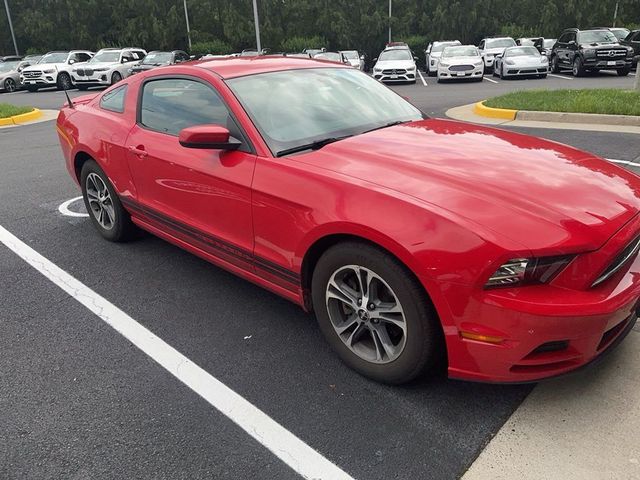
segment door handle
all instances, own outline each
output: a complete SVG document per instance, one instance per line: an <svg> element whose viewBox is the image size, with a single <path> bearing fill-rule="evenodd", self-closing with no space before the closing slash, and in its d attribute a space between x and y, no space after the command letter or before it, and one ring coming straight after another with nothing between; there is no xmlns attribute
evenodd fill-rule
<svg viewBox="0 0 640 480"><path fill-rule="evenodd" d="M142 148L131 146L129 146L128 149L130 152L136 155L141 158L147 157L148 153Z"/></svg>

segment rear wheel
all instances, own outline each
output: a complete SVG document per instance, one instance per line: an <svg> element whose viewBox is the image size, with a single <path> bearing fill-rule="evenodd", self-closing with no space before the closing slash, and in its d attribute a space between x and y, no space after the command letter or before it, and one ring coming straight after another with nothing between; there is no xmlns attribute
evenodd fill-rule
<svg viewBox="0 0 640 480"><path fill-rule="evenodd" d="M85 206L94 226L105 239L116 242L132 239L138 228L133 224L128 213L123 207L117 195L113 186L104 172L94 160L89 160L84 163L81 171L80 180Z"/></svg>
<svg viewBox="0 0 640 480"><path fill-rule="evenodd" d="M72 82L70 77L67 73L63 72L58 75L58 76L56 84L58 90L67 90L72 88Z"/></svg>
<svg viewBox="0 0 640 480"><path fill-rule="evenodd" d="M7 78L4 83L4 90L9 93L14 92L16 89L16 81L11 78Z"/></svg>
<svg viewBox="0 0 640 480"><path fill-rule="evenodd" d="M406 268L390 255L374 246L357 242L349 242L336 245L325 252L320 259L313 273L312 284L313 306L321 329L328 342L346 364L363 375L384 383L399 384L412 380L426 370L435 367L443 353L441 329L438 319L421 286Z"/></svg>
<svg viewBox="0 0 640 480"><path fill-rule="evenodd" d="M573 63L572 72L575 77L581 77L585 75L586 74L586 70L584 69L582 61L580 57L576 57Z"/></svg>

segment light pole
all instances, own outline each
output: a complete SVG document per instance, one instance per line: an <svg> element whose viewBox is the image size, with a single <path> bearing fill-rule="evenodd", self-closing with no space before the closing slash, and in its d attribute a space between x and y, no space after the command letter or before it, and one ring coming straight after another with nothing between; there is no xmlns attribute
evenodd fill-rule
<svg viewBox="0 0 640 480"><path fill-rule="evenodd" d="M388 37L388 42L391 43L392 39L391 18L392 20L392 0L389 0L389 18Z"/></svg>
<svg viewBox="0 0 640 480"><path fill-rule="evenodd" d="M256 38L257 52L260 53L262 49L261 48L260 32L259 27L259 21L257 4L257 0L253 0L253 10L254 16L255 30Z"/></svg>
<svg viewBox="0 0 640 480"><path fill-rule="evenodd" d="M615 7L613 21L613 25L611 26L615 27L616 25L617 15L618 13L619 1L616 1Z"/></svg>
<svg viewBox="0 0 640 480"><path fill-rule="evenodd" d="M19 55L19 52L12 23L9 7L8 2L8 0L4 0L5 7L9 25L10 30L16 55Z"/></svg>
<svg viewBox="0 0 640 480"><path fill-rule="evenodd" d="M186 25L188 40L188 45L190 51L192 46L192 45L190 33L189 16L188 18L187 0L183 0L185 17Z"/></svg>

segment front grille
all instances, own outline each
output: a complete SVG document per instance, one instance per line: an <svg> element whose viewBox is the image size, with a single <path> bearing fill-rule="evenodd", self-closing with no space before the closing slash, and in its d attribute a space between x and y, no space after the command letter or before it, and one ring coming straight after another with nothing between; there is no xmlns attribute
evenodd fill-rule
<svg viewBox="0 0 640 480"><path fill-rule="evenodd" d="M598 58L613 58L611 59L626 57L627 52L626 49L604 49L602 50L597 50L596 54Z"/></svg>
<svg viewBox="0 0 640 480"><path fill-rule="evenodd" d="M596 286L603 282L612 276L623 267L626 263L628 261L637 254L640 249L640 236L637 237L631 242L618 254L614 260L597 279L593 282L592 287Z"/></svg>
<svg viewBox="0 0 640 480"><path fill-rule="evenodd" d="M86 68L84 69L80 68L76 71L78 75L83 76L90 76L94 73L92 69Z"/></svg>
<svg viewBox="0 0 640 480"><path fill-rule="evenodd" d="M456 65L449 67L450 72L451 71L464 71L473 70L475 66L471 65Z"/></svg>
<svg viewBox="0 0 640 480"><path fill-rule="evenodd" d="M406 71L405 69L388 69L381 72L385 75L395 75L395 74L399 75L403 75L407 72Z"/></svg>
<svg viewBox="0 0 640 480"><path fill-rule="evenodd" d="M42 75L42 71L23 71L23 76L26 78L37 78L41 76Z"/></svg>

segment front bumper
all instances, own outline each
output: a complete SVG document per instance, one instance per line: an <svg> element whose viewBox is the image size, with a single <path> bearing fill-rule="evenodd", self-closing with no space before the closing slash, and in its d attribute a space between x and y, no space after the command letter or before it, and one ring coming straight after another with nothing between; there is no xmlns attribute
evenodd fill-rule
<svg viewBox="0 0 640 480"><path fill-rule="evenodd" d="M463 79L482 78L484 71L483 65L476 66L468 65L472 68L467 68L463 70L457 70L455 66L449 67L444 67L439 64L437 74L439 79ZM453 68L455 70L450 70Z"/></svg>
<svg viewBox="0 0 640 480"><path fill-rule="evenodd" d="M538 75L545 74L549 73L549 65L543 65L517 66L510 66L505 64L504 69L505 74L509 76L517 76Z"/></svg>
<svg viewBox="0 0 640 480"><path fill-rule="evenodd" d="M25 86L31 85L44 86L52 86L56 85L56 78L52 75L44 74L38 77L26 77L23 75L20 76L20 82Z"/></svg>
<svg viewBox="0 0 640 480"><path fill-rule="evenodd" d="M595 69L614 70L630 68L632 67L632 57L611 60L599 58L593 56L589 56L584 58L584 67L590 69Z"/></svg>
<svg viewBox="0 0 640 480"><path fill-rule="evenodd" d="M382 72L373 71L373 77L378 80L384 83L405 82L412 82L416 80L417 70L409 71L396 70L394 74L392 71L383 70Z"/></svg>

